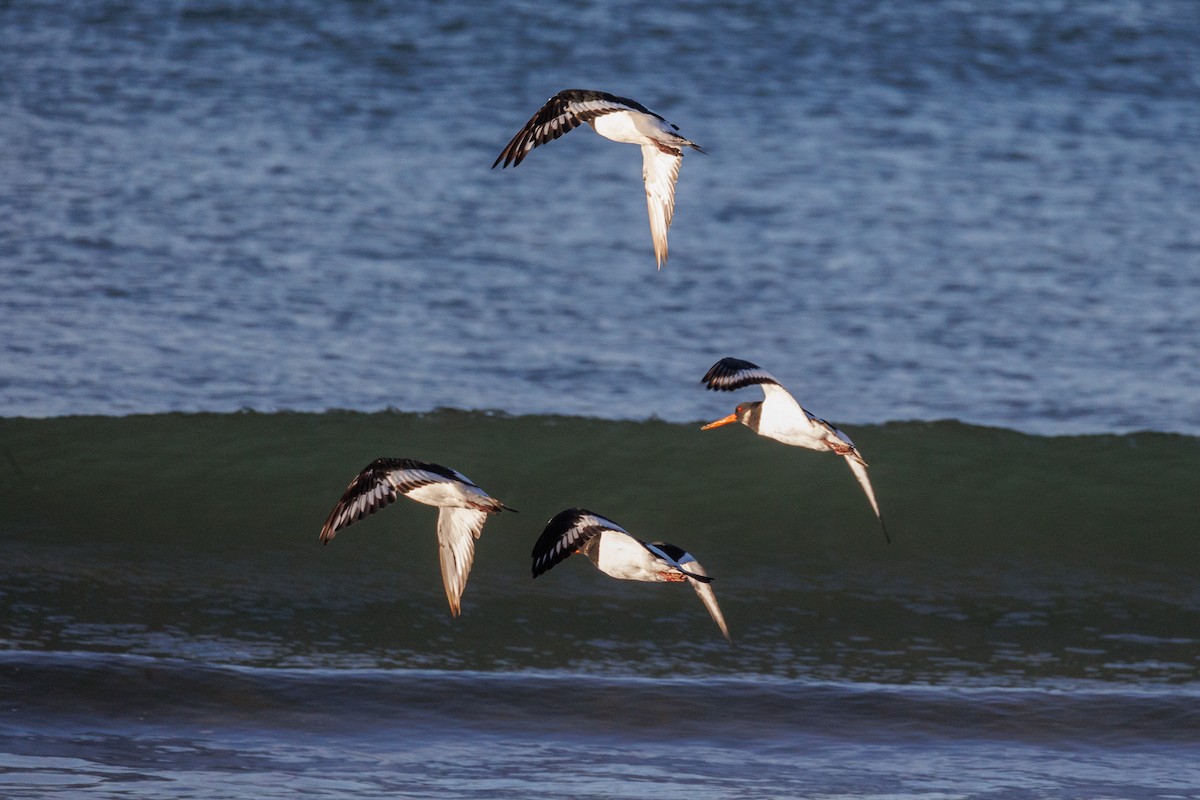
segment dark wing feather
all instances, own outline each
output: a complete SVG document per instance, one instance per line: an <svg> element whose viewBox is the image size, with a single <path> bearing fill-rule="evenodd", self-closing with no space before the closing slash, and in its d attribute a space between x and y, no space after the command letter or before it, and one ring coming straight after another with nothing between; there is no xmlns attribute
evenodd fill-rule
<svg viewBox="0 0 1200 800"><path fill-rule="evenodd" d="M547 571L580 549L591 539L607 530L629 533L614 522L585 509L571 508L560 512L550 519L534 546L531 555L533 560L532 573L534 578Z"/></svg>
<svg viewBox="0 0 1200 800"><path fill-rule="evenodd" d="M428 472L445 478L450 481L457 481L478 488L476 484L464 475L456 470L437 464L409 459L396 459L378 459L374 464L380 464L391 470L408 470Z"/></svg>
<svg viewBox="0 0 1200 800"><path fill-rule="evenodd" d="M731 391L757 384L767 384L780 385L777 379L765 370L749 361L728 357L722 359L712 366L701 380L710 391Z"/></svg>
<svg viewBox="0 0 1200 800"><path fill-rule="evenodd" d="M455 471L439 465L409 459L381 458L370 463L351 482L327 518L320 534L320 539L324 544L334 537L337 531L376 512L397 500L399 496L419 487L441 480L471 482Z"/></svg>
<svg viewBox="0 0 1200 800"><path fill-rule="evenodd" d="M634 101L602 92L587 90L565 90L553 96L530 119L505 147L493 164L492 169L503 162L503 167L519 165L532 149L562 136L580 125L607 113L624 110L634 110L658 116Z"/></svg>
<svg viewBox="0 0 1200 800"><path fill-rule="evenodd" d="M642 542L643 546L650 552L659 558L666 557L670 562L674 562L681 573L702 583L711 583L713 579L706 575L690 571L682 567L681 560L687 558L694 560L687 551L677 546L663 542Z"/></svg>
<svg viewBox="0 0 1200 800"><path fill-rule="evenodd" d="M666 121L664 118L634 100L604 92L593 90L570 89L560 92L556 97L562 98L568 102L579 104L591 102L602 102L614 106L613 110L618 110L623 107L645 113Z"/></svg>

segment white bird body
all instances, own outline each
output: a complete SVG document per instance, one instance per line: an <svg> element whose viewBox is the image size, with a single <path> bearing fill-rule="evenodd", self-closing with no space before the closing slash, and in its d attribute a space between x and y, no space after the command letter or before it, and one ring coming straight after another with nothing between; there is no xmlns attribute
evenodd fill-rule
<svg viewBox="0 0 1200 800"><path fill-rule="evenodd" d="M505 147L492 166L517 166L533 148L559 137L586 121L598 135L613 141L641 146L643 156L643 178L657 266L661 268L668 258L667 232L673 219L676 186L685 146L703 152L699 146L678 134L676 126L636 101L593 90L564 90L550 98Z"/></svg>
<svg viewBox="0 0 1200 800"><path fill-rule="evenodd" d="M764 392L764 401L739 404L733 414L702 427L706 430L739 421L759 434L786 444L824 452L832 452L844 457L863 490L880 523L886 539L890 541L867 470L868 465L848 435L825 420L816 417L801 406L771 374L751 362L726 357L712 366L702 380L708 389L716 391L731 391L757 384Z"/></svg>
<svg viewBox="0 0 1200 800"><path fill-rule="evenodd" d="M615 578L634 581L657 582L672 580L665 575L678 575L682 578L682 572L672 572L663 569L663 560L645 547L643 543L629 535L615 531L605 531L584 547L584 551L599 570Z"/></svg>
<svg viewBox="0 0 1200 800"><path fill-rule="evenodd" d="M668 544L644 542L621 530L611 529L604 531L581 547L581 552L588 556L598 569L614 578L646 582L682 582L708 575L694 558L687 552L675 559L670 552L679 549Z"/></svg>
<svg viewBox="0 0 1200 800"><path fill-rule="evenodd" d="M460 472L440 465L406 459L382 458L374 461L361 471L349 485L327 519L320 534L320 541L327 544L343 528L375 512L396 500L401 495L423 504L439 507L437 530L439 546L439 558L445 591L453 617L461 614L461 599L473 562L475 540L479 538L488 515L511 509L485 492Z"/></svg>
<svg viewBox="0 0 1200 800"><path fill-rule="evenodd" d="M602 572L617 579L650 582L690 583L727 640L731 640L728 629L710 584L712 580L699 562L691 554L676 546L661 542L645 542L634 537L615 522L585 509L571 508L561 512L550 520L533 548L533 578L537 577L574 553L583 553Z"/></svg>
<svg viewBox="0 0 1200 800"><path fill-rule="evenodd" d="M634 144L642 146L660 144L675 148L687 142L672 130L672 126L660 117L650 113L628 110L621 110L600 115L590 120L591 127L600 135L615 142Z"/></svg>
<svg viewBox="0 0 1200 800"><path fill-rule="evenodd" d="M414 488L405 493L409 499L431 506L480 510L482 511L494 510L496 501L475 485L462 482L441 481Z"/></svg>

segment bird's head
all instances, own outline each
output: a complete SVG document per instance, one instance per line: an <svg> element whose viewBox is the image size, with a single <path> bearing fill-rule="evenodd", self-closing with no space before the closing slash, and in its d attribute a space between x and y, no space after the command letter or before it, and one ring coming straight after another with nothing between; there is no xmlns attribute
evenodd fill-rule
<svg viewBox="0 0 1200 800"><path fill-rule="evenodd" d="M739 404L733 413L728 416L703 426L701 430L707 430L736 422L740 422L753 429L757 430L759 420L761 416L762 401L748 402Z"/></svg>

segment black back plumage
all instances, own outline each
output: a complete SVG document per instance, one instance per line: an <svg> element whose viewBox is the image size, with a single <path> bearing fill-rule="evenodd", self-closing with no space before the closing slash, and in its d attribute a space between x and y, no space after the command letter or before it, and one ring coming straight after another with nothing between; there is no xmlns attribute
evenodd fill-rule
<svg viewBox="0 0 1200 800"><path fill-rule="evenodd" d="M677 562L689 553L683 549L667 542L656 541L649 543L661 551L671 559Z"/></svg>
<svg viewBox="0 0 1200 800"><path fill-rule="evenodd" d="M550 98L530 119L505 147L493 164L493 169L503 161L503 167L519 165L533 148L558 138L579 126L607 113L627 109L641 112L664 119L635 101L603 92L588 90L570 89L562 91ZM583 104L599 102L607 105L600 108L580 108Z"/></svg>
<svg viewBox="0 0 1200 800"><path fill-rule="evenodd" d="M337 531L374 513L396 501L400 496L418 488L436 482L420 473L436 475L447 480L475 485L459 473L442 465L401 458L379 458L367 465L351 482L327 518L320 536L321 541L327 543ZM393 474L400 474L400 479L394 486L388 477Z"/></svg>
<svg viewBox="0 0 1200 800"><path fill-rule="evenodd" d="M613 530L626 533L619 525L599 515L582 508L570 508L560 512L550 519L533 547L531 554L533 560L532 573L534 578L544 573L584 546L591 539L607 530Z"/></svg>

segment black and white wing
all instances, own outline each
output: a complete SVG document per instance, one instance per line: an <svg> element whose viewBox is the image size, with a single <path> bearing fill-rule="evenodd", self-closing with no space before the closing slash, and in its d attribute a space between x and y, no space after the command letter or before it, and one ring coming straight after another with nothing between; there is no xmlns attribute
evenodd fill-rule
<svg viewBox="0 0 1200 800"><path fill-rule="evenodd" d="M652 554L680 573L689 578L702 583L709 583L713 580L702 572L696 573L684 567L683 563L695 562L694 556L679 547L665 542L642 542L641 544Z"/></svg>
<svg viewBox="0 0 1200 800"><path fill-rule="evenodd" d="M780 385L777 379L768 372L755 364L741 359L726 357L714 364L701 380L709 391L733 391L753 385Z"/></svg>
<svg viewBox="0 0 1200 800"><path fill-rule="evenodd" d="M320 533L321 542L326 543L341 529L372 514L397 500L400 495L435 484L475 486L471 481L456 471L442 466L408 459L380 458L368 465L353 479L328 517Z"/></svg>
<svg viewBox="0 0 1200 800"><path fill-rule="evenodd" d="M662 118L635 101L602 92L576 89L562 91L550 98L512 139L493 163L493 169L503 161L503 167L519 165L533 148L558 138L580 125L605 114L620 111L637 111Z"/></svg>
<svg viewBox="0 0 1200 800"><path fill-rule="evenodd" d="M773 404L779 403L798 408L810 421L813 416L803 409L771 373L751 362L736 358L726 357L714 364L701 380L709 391L733 391L757 384L763 389L766 400Z"/></svg>
<svg viewBox="0 0 1200 800"><path fill-rule="evenodd" d="M457 616L461 613L460 602L473 563L475 540L480 537L483 525L488 516L487 512L474 509L457 507L442 507L439 513L438 532L439 556L443 581L452 616Z"/></svg>
<svg viewBox="0 0 1200 800"><path fill-rule="evenodd" d="M571 508L560 512L550 519L532 549L532 575L536 578L581 549L590 540L607 531L620 533L629 536L628 532L616 523L595 513L579 508Z"/></svg>
<svg viewBox="0 0 1200 800"><path fill-rule="evenodd" d="M664 558L686 576L687 581L694 589L727 641L732 641L726 623L711 586L712 578L708 576L706 571L693 555L674 545L662 542L654 542L646 545L651 552Z"/></svg>

